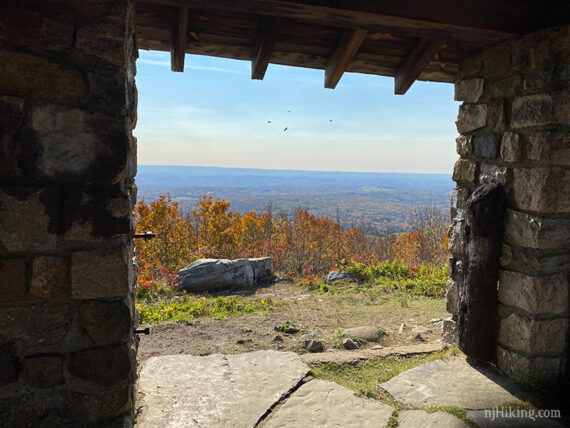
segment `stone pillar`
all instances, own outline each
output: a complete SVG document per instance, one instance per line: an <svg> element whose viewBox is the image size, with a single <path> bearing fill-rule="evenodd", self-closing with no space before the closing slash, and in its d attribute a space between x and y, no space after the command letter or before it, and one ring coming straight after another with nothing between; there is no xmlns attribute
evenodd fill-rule
<svg viewBox="0 0 570 428"><path fill-rule="evenodd" d="M498 326L497 352L498 366L510 375L534 378L549 382L561 381L568 373L569 331L570 219L570 26L538 32L493 46L463 62L455 86L455 98L462 102L456 124L460 135L457 139L457 151L460 157L454 168L453 177L458 186L453 190L451 209L453 223L449 233L452 256L450 263L452 279L448 284L448 310L457 316L462 312L468 232L465 226L466 201L477 186L483 183L497 183L503 186L507 200L498 288Z"/></svg>
<svg viewBox="0 0 570 428"><path fill-rule="evenodd" d="M136 371L135 346L133 330L135 269L132 236L134 226L132 210L135 199L136 147L132 132L136 118L135 56L132 0L3 0L0 10L0 426L100 426L110 424L132 425L133 387Z"/></svg>

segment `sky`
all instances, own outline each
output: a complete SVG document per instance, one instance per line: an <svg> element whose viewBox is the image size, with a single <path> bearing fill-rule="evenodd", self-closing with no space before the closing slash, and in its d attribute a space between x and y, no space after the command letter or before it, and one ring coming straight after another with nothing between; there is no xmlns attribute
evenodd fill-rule
<svg viewBox="0 0 570 428"><path fill-rule="evenodd" d="M403 97L393 94L393 78L346 72L334 90L323 88L324 71L269 64L264 80L251 80L251 62L193 55L186 55L184 73L170 72L170 53L141 51L137 62L138 122L134 133L138 140L138 164L204 166L342 171L450 173L456 159L455 146L456 130L454 124L459 104L453 100L453 84L415 82Z"/></svg>

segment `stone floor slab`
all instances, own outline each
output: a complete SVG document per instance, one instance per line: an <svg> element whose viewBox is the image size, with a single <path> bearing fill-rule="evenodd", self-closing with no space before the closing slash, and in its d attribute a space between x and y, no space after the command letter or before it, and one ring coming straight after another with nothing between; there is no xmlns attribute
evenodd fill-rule
<svg viewBox="0 0 570 428"><path fill-rule="evenodd" d="M314 379L304 384L287 399L282 406L276 408L261 426L265 428L298 428L317 427L321 428L344 427L375 428L387 426L390 417L395 409L378 401L358 396L352 391L335 383Z"/></svg>
<svg viewBox="0 0 570 428"><path fill-rule="evenodd" d="M541 418L534 414L529 417L509 417L506 410L503 414L493 413L493 410L487 410L487 414L485 410L467 411L467 417L474 422L481 428L524 428L528 427L537 428L559 428L569 426L560 420Z"/></svg>
<svg viewBox="0 0 570 428"><path fill-rule="evenodd" d="M398 420L398 428L470 428L468 424L454 416L448 413L441 411L431 413L421 410L404 410L399 411Z"/></svg>
<svg viewBox="0 0 570 428"><path fill-rule="evenodd" d="M137 424L138 428L155 427L253 427L266 411L299 383L307 374L309 370L296 353L271 351L259 351L235 355L217 354L205 357L185 355L174 355L151 358L145 362L141 370L137 388Z"/></svg>
<svg viewBox="0 0 570 428"><path fill-rule="evenodd" d="M519 392L515 386L507 378L484 366L471 365L463 357L453 357L425 363L402 373L386 382L379 385L399 401L414 408L422 408L426 406L437 405L455 406L466 409L487 409L513 402L521 401L509 391Z"/></svg>

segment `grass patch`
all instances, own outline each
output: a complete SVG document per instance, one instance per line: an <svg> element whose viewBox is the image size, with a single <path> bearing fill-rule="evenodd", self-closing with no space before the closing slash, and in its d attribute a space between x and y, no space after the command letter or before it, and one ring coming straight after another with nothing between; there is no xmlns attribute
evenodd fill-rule
<svg viewBox="0 0 570 428"><path fill-rule="evenodd" d="M334 294L363 293L380 295L390 293L395 293L405 296L422 296L436 298L441 298L445 296L446 282L449 278L446 267L440 267L433 265L409 266L397 261L391 263L385 262L374 265L367 265L356 262L351 262L340 268L344 272L352 274L359 282L353 282L344 280L325 285L323 277L313 276L302 279L300 285L312 292Z"/></svg>
<svg viewBox="0 0 570 428"><path fill-rule="evenodd" d="M432 406L428 406L423 408L423 410L429 413L432 413L440 411L448 413L456 417L464 422L468 425L474 428L476 428L479 426L469 419L468 420L466 412L464 409L454 406L434 405Z"/></svg>
<svg viewBox="0 0 570 428"><path fill-rule="evenodd" d="M311 374L318 378L331 381L356 391L365 396L387 402L392 405L398 405L381 391L377 389L377 385L388 380L402 372L412 368L423 363L459 354L459 350L453 346L445 350L429 354L408 356L409 357L390 357L362 362L355 365L335 364L337 363L311 365Z"/></svg>
<svg viewBox="0 0 570 428"><path fill-rule="evenodd" d="M279 306L270 299L257 299L245 298L240 296L214 297L176 296L175 297L163 299L155 301L137 303L137 310L139 311L140 325L147 325L169 321L186 322L196 318L209 317L216 319L224 319L229 317L255 313L264 314Z"/></svg>
<svg viewBox="0 0 570 428"><path fill-rule="evenodd" d="M390 417L389 421L388 422L387 428L397 428L398 426L398 415L399 417L398 411L394 411Z"/></svg>

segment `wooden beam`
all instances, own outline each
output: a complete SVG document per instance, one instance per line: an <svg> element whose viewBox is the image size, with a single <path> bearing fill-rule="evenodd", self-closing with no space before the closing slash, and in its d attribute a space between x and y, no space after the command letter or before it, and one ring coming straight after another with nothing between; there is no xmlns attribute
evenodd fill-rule
<svg viewBox="0 0 570 428"><path fill-rule="evenodd" d="M278 20L276 18L263 16L260 20L260 29L253 52L251 79L263 80L266 72L277 37L279 30Z"/></svg>
<svg viewBox="0 0 570 428"><path fill-rule="evenodd" d="M325 80L324 84L325 88L334 89L356 53L368 34L368 30L358 29L344 29L340 38L327 62L325 69Z"/></svg>
<svg viewBox="0 0 570 428"><path fill-rule="evenodd" d="M442 46L443 42L439 40L425 39L421 39L415 46L402 65L396 75L395 80L395 94L403 96L433 58L434 56Z"/></svg>
<svg viewBox="0 0 570 428"><path fill-rule="evenodd" d="M188 22L189 8L183 6L177 8L173 21L171 43L170 52L171 50L171 70L175 72L184 72L184 67L185 53L188 34Z"/></svg>
<svg viewBox="0 0 570 428"><path fill-rule="evenodd" d="M517 32L472 27L456 22L450 23L433 21L365 11L330 7L289 0L148 0L144 2L182 7L183 6L197 9L251 14L293 19L329 26L334 26L344 28L362 28L369 31L390 32L407 37L427 37L458 41L481 46L517 36Z"/></svg>

